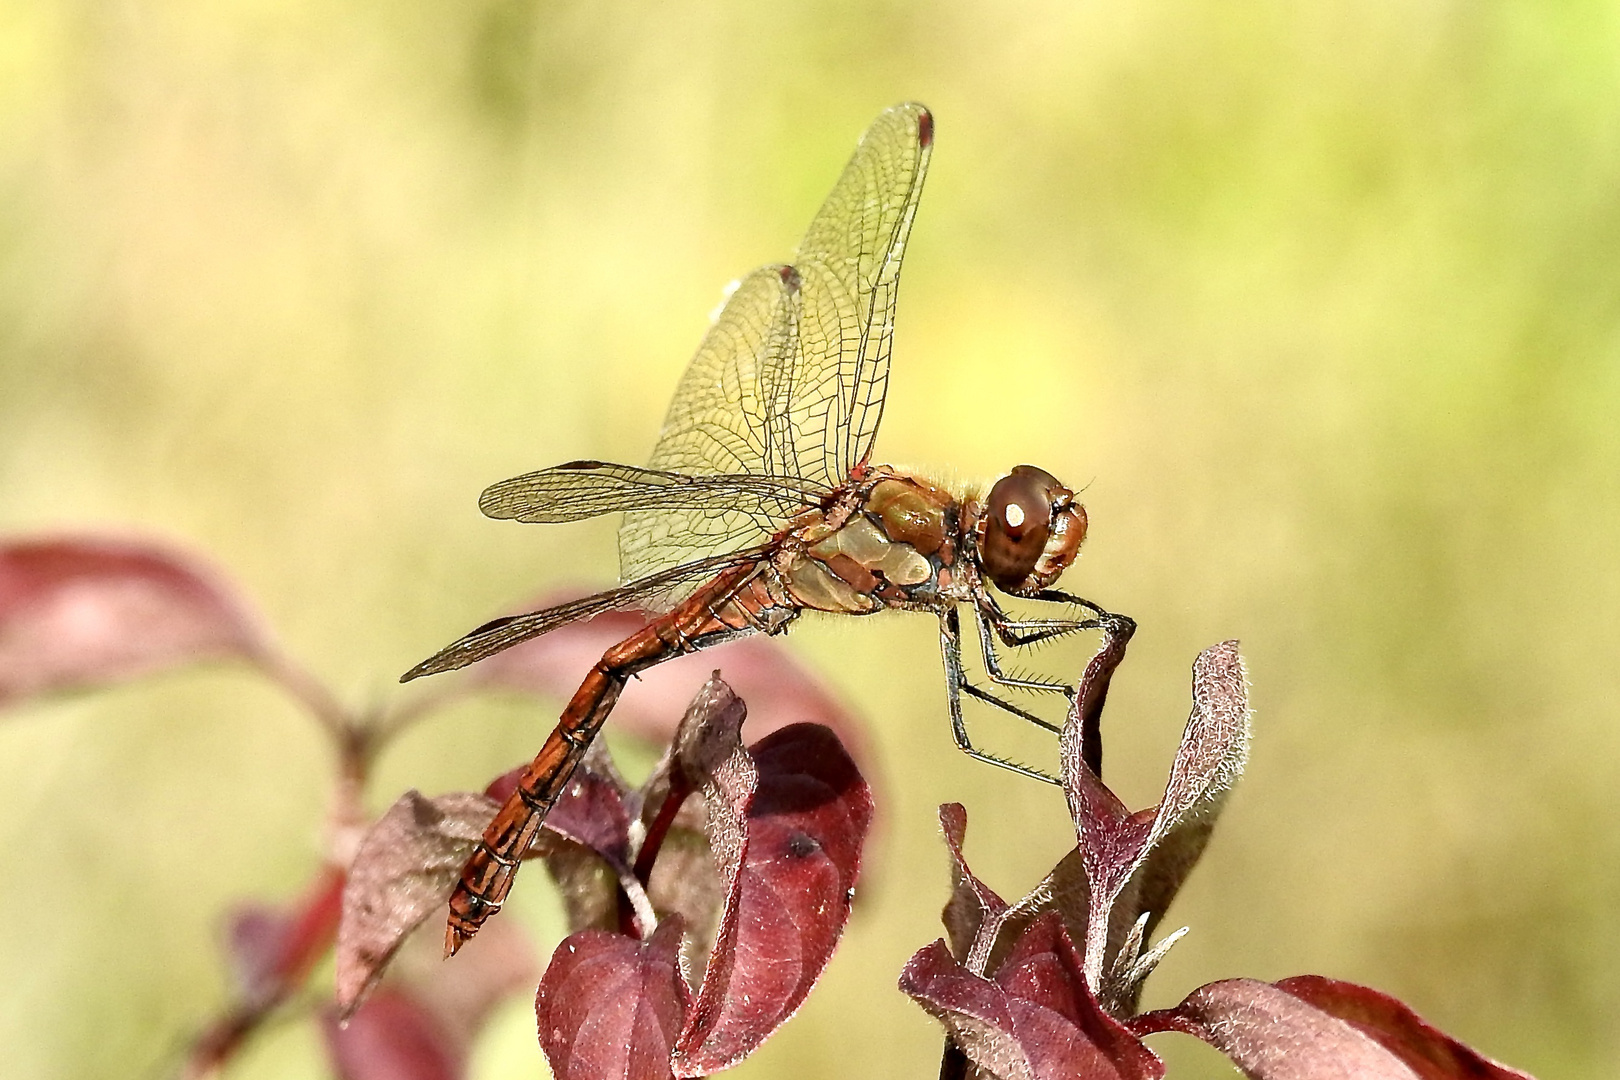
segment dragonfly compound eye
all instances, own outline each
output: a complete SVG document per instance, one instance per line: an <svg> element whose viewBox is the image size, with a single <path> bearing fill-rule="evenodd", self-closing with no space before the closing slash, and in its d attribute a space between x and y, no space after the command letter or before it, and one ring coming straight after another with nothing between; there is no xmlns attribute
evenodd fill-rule
<svg viewBox="0 0 1620 1080"><path fill-rule="evenodd" d="M983 571L998 588L1013 594L1031 594L1052 584L1073 559L1087 530L1084 509L1073 502L1073 493L1044 470L1022 464L992 487L980 524L979 549Z"/></svg>
<svg viewBox="0 0 1620 1080"><path fill-rule="evenodd" d="M1044 551L1052 523L1052 512L1046 489L1057 482L1046 473L1022 466L995 484L990 493L981 524L980 552L984 571L994 584L1005 591L1017 591L1023 588Z"/></svg>

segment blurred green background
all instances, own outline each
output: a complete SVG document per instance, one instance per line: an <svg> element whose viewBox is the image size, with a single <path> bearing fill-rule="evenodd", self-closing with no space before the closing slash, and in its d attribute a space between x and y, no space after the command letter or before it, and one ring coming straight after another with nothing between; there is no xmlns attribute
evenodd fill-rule
<svg viewBox="0 0 1620 1080"><path fill-rule="evenodd" d="M1155 800L1186 712L1189 663L1203 645L1241 637L1252 678L1257 740L1247 776L1167 927L1193 927L1148 986L1155 1007L1212 978L1322 973L1378 985L1484 1051L1550 1078L1620 1073L1620 424L1620 3L1273 2L622 4L524 1L109 3L0 3L0 531L105 530L169 538L206 552L261 605L290 648L356 704L388 699L396 673L504 605L549 586L614 577L613 523L524 528L482 520L474 500L486 482L576 456L641 461L723 284L755 265L786 257L866 124L888 103L917 98L937 114L938 148L909 253L881 458L976 480L1032 460L1085 489L1094 532L1069 585L1141 621L1106 724L1110 778L1133 806ZM236 670L214 669L21 709L0 728L0 1072L11 1078L150 1075L226 994L217 920L237 897L291 898L317 858L330 761L322 740L283 698ZM940 1033L893 985L904 959L937 935L948 870L932 807L952 798L970 807L969 857L1003 894L1021 895L1073 840L1058 793L966 761L949 740L931 621L901 616L801 624L788 645L869 719L884 767L884 835L845 946L802 1013L737 1076L934 1076ZM379 810L402 789L470 788L533 752L554 711L490 703L462 708L414 731L386 756L370 801ZM543 1075L529 1002L500 1015L473 1062L478 1077ZM320 1076L314 1029L291 1023L255 1042L233 1077ZM550 950L562 924L538 874L513 904ZM1163 1035L1174 1076L1228 1075L1216 1054Z"/></svg>

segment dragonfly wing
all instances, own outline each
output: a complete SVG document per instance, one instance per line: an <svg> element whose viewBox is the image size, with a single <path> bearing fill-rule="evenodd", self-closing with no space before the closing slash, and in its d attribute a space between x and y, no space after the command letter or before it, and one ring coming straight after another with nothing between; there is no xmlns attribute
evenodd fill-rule
<svg viewBox="0 0 1620 1080"><path fill-rule="evenodd" d="M618 511L725 511L744 515L766 528L785 512L789 517L818 502L820 493L804 485L745 474L695 475L595 461L575 461L495 483L485 490L478 505L487 517L534 523L567 522Z"/></svg>
<svg viewBox="0 0 1620 1080"><path fill-rule="evenodd" d="M801 242L795 266L766 266L743 278L728 297L679 384L649 464L651 469L699 475L748 474L787 484L793 491L833 492L868 455L880 420L887 381L899 271L932 146L932 119L923 107L908 103L883 112L866 134ZM791 498L760 504L761 514L717 505L627 513L619 535L622 578L628 581L725 549L761 544L805 505Z"/></svg>
<svg viewBox="0 0 1620 1080"><path fill-rule="evenodd" d="M798 297L791 269L770 265L747 275L730 293L681 379L649 463L650 469L691 475L752 476L765 486L776 480L790 496L763 499L746 509L739 504L697 506L627 513L619 533L621 579L629 581L729 548L748 547L764 542L784 523L831 488L770 469L771 448L781 433L772 431L764 376L795 353Z"/></svg>
<svg viewBox="0 0 1620 1080"><path fill-rule="evenodd" d="M401 677L401 682L466 666L564 625L611 610L658 605L668 590L687 582L708 580L726 568L760 558L764 552L756 549L733 552L688 563L607 591L535 612L496 619L477 628L417 665Z"/></svg>
<svg viewBox="0 0 1620 1080"><path fill-rule="evenodd" d="M926 108L911 102L888 109L871 125L802 239L793 265L800 279L797 348L792 354L769 357L764 381L773 427L790 433L782 457L769 471L831 485L841 484L856 466L867 461L881 419L887 384L901 265L932 151L933 121Z"/></svg>

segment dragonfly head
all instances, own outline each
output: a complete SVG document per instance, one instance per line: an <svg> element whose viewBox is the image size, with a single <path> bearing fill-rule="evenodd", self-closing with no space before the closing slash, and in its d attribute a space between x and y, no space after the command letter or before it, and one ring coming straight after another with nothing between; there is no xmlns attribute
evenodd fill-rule
<svg viewBox="0 0 1620 1080"><path fill-rule="evenodd" d="M1074 500L1074 493L1045 471L1030 465L1020 465L993 486L977 523L977 547L982 570L998 588L1012 595L1031 595L1050 586L1074 560L1088 528L1085 509Z"/></svg>

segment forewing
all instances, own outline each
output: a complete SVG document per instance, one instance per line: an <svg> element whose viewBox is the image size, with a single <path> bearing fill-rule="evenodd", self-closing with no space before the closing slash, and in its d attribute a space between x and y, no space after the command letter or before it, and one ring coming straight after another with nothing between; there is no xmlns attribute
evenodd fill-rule
<svg viewBox="0 0 1620 1080"><path fill-rule="evenodd" d="M881 419L888 378L894 318L902 260L932 151L933 117L919 104L908 103L885 110L866 132L840 178L812 222L799 247L794 266L801 283L798 318L798 347L785 366L769 366L764 378L773 425L787 430L787 457L773 471L832 486L842 483L856 466L867 461Z"/></svg>
<svg viewBox="0 0 1620 1080"><path fill-rule="evenodd" d="M608 591L527 614L497 619L482 625L420 663L400 678L405 683L418 677L461 668L564 625L608 611L631 607L654 608L666 606L668 591L713 577L725 569L761 557L760 549L745 549L683 564Z"/></svg>
<svg viewBox="0 0 1620 1080"><path fill-rule="evenodd" d="M552 523L578 520L605 513L625 511L696 511L729 510L743 513L766 527L785 511L790 515L817 503L820 493L804 485L745 474L694 475L594 461L575 461L496 483L485 490L478 505L487 517L534 523Z"/></svg>
<svg viewBox="0 0 1620 1080"><path fill-rule="evenodd" d="M844 483L856 465L867 460L880 420L886 390L900 267L932 147L932 118L922 106L909 103L886 110L871 126L801 242L795 266L766 266L745 277L729 296L679 384L648 467L654 470L700 475L749 474L788 483L794 492L830 492ZM761 544L806 504L792 497L750 505L674 507L628 513L620 531L621 576L626 582L724 549Z"/></svg>
<svg viewBox="0 0 1620 1080"><path fill-rule="evenodd" d="M771 266L758 269L736 284L682 377L649 463L650 469L700 476L749 475L788 481L796 493L816 488L771 467L773 441L763 380L766 371L780 369L794 351L797 297L791 268ZM804 508L804 500L796 496L723 506L717 504L628 512L619 532L621 578L627 582L729 548L753 546L769 538L776 528Z"/></svg>

